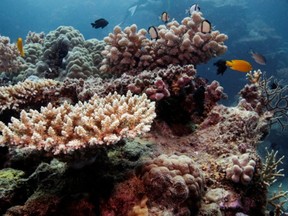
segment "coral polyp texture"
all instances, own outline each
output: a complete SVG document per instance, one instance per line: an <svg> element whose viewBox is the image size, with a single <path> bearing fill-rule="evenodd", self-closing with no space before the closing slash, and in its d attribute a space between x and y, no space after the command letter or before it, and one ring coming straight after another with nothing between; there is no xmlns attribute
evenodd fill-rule
<svg viewBox="0 0 288 216"><path fill-rule="evenodd" d="M159 40L151 40L146 36L147 32L144 28L137 31L137 27L135 24L122 30L119 26L115 26L113 33L110 33L109 36L104 38L104 40L107 44L102 54L104 57L100 70L104 72L109 72L118 73L135 69L139 71L146 69L153 69L157 67L165 67L170 64L177 65L181 65L192 64L197 65L203 63L205 63L212 58L225 53L227 48L224 44L224 42L227 38L226 34L222 34L218 31L212 31L211 34L205 34L199 31L198 28L204 18L203 18L201 13L196 12L191 15L193 16L184 18L180 24L176 21L169 22L166 26L161 24L158 28L159 34Z"/></svg>
<svg viewBox="0 0 288 216"><path fill-rule="evenodd" d="M152 122L155 117L155 106L154 102L150 102L145 94L141 96L134 96L130 93L124 96L116 94L110 94L104 98L100 98L96 95L87 102L82 103L80 102L74 106L70 105L66 102L62 105L56 108L50 104L46 107L42 107L40 112L33 110L21 112L20 119L12 118L12 122L7 126L1 122L1 128L2 136L0 137L1 143L9 143L9 146L22 149L31 149L44 150L55 154L68 153L74 150L89 146L105 144L109 145L116 142L125 137L134 137L142 133L149 131Z"/></svg>
<svg viewBox="0 0 288 216"><path fill-rule="evenodd" d="M92 76L98 76L100 64L103 58L101 52L104 48L104 42L96 39L85 40L84 36L76 29L71 26L59 26L58 28L46 34L42 33L29 32L26 37L26 42L24 46L25 56L21 58L16 46L9 43L9 38L2 37L2 49L3 55L0 56L4 59L0 63L0 71L7 72L16 72L10 76L14 82L23 81L31 75L37 76L41 78L63 80L68 77L73 78L81 78L86 79Z"/></svg>
<svg viewBox="0 0 288 216"><path fill-rule="evenodd" d="M149 205L160 210L166 209L167 211L173 209L172 214L176 214L178 212L186 212L186 214L191 214L190 209L194 209L194 211L199 208L200 201L204 193L205 181L204 176L196 163L190 158L184 155L179 156L175 155L169 156L163 154L144 165L141 172L141 176L148 199Z"/></svg>
<svg viewBox="0 0 288 216"><path fill-rule="evenodd" d="M21 62L17 57L21 56L15 44L11 44L10 42L10 38L4 36L0 36L0 72L16 72L19 68L21 66Z"/></svg>
<svg viewBox="0 0 288 216"><path fill-rule="evenodd" d="M26 37L25 44L35 43L44 44L45 34L44 32L38 33L30 31L29 31Z"/></svg>

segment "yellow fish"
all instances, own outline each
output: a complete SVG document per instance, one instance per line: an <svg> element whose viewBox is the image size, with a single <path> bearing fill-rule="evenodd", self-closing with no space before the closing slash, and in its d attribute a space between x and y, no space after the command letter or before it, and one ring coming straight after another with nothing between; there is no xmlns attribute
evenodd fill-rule
<svg viewBox="0 0 288 216"><path fill-rule="evenodd" d="M226 61L226 65L230 67L230 69L242 72L248 72L252 70L252 67L250 63L244 60L232 60L230 61Z"/></svg>
<svg viewBox="0 0 288 216"><path fill-rule="evenodd" d="M21 56L24 57L25 56L24 51L22 38L19 37L17 41L17 45L18 51L19 51Z"/></svg>
<svg viewBox="0 0 288 216"><path fill-rule="evenodd" d="M228 61L224 60L219 60L213 64L217 66L217 74L219 74L223 75L227 68L227 66L231 68L230 69L242 72L248 72L252 70L252 65L248 62L244 60L232 60Z"/></svg>

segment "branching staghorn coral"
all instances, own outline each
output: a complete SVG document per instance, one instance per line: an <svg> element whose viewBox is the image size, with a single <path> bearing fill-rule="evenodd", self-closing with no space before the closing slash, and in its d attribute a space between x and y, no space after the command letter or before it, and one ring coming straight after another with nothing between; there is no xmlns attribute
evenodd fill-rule
<svg viewBox="0 0 288 216"><path fill-rule="evenodd" d="M284 177L284 174L280 173L284 170L282 169L278 169L278 165L283 163L284 156L283 156L276 160L278 152L273 150L270 152L266 149L267 154L265 158L265 162L263 163L263 167L261 173L262 179L264 183L268 186L269 186L276 182L277 181L277 177Z"/></svg>
<svg viewBox="0 0 288 216"><path fill-rule="evenodd" d="M155 103L148 100L146 95L134 96L129 91L126 96L122 96L116 93L110 94L104 98L99 98L96 94L87 102L82 103L80 102L73 106L65 102L62 106L55 108L50 104L46 107L42 107L40 112L33 110L27 112L23 110L20 115L20 119L12 118L12 122L7 125L0 121L0 130L3 134L0 137L0 143L5 143L11 148L15 148L27 150L43 150L52 153L56 155L62 153L68 153L81 148L96 145L107 144L107 145L118 142L121 138L128 137L134 137L142 133L149 131L153 120L156 116L155 111Z"/></svg>

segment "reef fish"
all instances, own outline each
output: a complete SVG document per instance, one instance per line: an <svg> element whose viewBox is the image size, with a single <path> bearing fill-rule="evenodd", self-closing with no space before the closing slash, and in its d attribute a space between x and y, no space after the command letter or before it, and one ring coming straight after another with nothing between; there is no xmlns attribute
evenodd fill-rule
<svg viewBox="0 0 288 216"><path fill-rule="evenodd" d="M170 18L167 12L163 12L160 17L161 20L165 23L167 23L170 19Z"/></svg>
<svg viewBox="0 0 288 216"><path fill-rule="evenodd" d="M191 16L193 12L196 12L194 11L199 12L200 10L200 8L198 4L193 4L188 10L189 15Z"/></svg>
<svg viewBox="0 0 288 216"><path fill-rule="evenodd" d="M25 55L23 46L23 42L22 38L19 37L17 40L17 47L19 52L22 57L26 56Z"/></svg>
<svg viewBox="0 0 288 216"><path fill-rule="evenodd" d="M213 64L216 66L217 66L217 74L219 74L223 75L227 68L228 67L230 67L230 69L242 72L248 72L252 70L252 67L250 63L244 60L232 60L228 61L224 60L219 60Z"/></svg>
<svg viewBox="0 0 288 216"><path fill-rule="evenodd" d="M205 34L207 33L211 33L211 28L212 30L211 24L208 20L204 19L206 20L203 20L200 24L198 28L198 31L200 31Z"/></svg>
<svg viewBox="0 0 288 216"><path fill-rule="evenodd" d="M154 40L155 38L155 40L159 39L158 30L155 26L150 26L148 29L148 33L149 33L152 40Z"/></svg>
<svg viewBox="0 0 288 216"><path fill-rule="evenodd" d="M266 65L266 58L262 55L258 53L253 51L254 50L250 50L251 55L252 57L255 61L257 63L261 65Z"/></svg>
<svg viewBox="0 0 288 216"><path fill-rule="evenodd" d="M95 23L91 23L92 27L96 29L101 27L102 29L109 24L109 22L103 18L101 18L95 21L93 22Z"/></svg>

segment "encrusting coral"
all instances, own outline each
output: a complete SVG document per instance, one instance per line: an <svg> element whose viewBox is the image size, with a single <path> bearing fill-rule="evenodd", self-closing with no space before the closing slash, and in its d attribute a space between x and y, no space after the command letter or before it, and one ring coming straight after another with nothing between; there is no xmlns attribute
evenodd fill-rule
<svg viewBox="0 0 288 216"><path fill-rule="evenodd" d="M125 137L134 137L144 132L148 132L155 116L155 103L148 100L146 95L138 96L134 96L129 91L125 97L117 94L110 94L104 98L100 98L96 95L87 102L82 103L80 102L74 106L70 105L66 102L59 107L55 108L50 104L46 107L42 107L40 112L31 109L29 112L23 111L21 113L20 119L12 118L12 122L7 126L0 121L0 130L3 134L0 138L0 143L9 143L9 147L32 150L44 150L53 154L68 153L78 149L90 146L104 144L111 144L116 142Z"/></svg>
<svg viewBox="0 0 288 216"><path fill-rule="evenodd" d="M165 25L158 26L159 34L159 40L151 40L146 37L146 30L140 29L138 32L135 24L129 27L126 27L123 32L120 27L116 26L113 33L110 33L109 36L104 38L104 40L107 44L102 54L104 57L100 70L104 72L109 72L118 73L131 70L143 71L145 69L151 70L157 67L165 67L170 64L177 65L181 65L192 64L197 65L206 62L213 57L219 56L225 52L227 48L223 43L228 37L218 31L212 31L211 34L204 34L198 30L198 28L203 19L202 14L197 12L193 12L192 17L187 17L182 20L182 25L175 21L170 22Z"/></svg>

